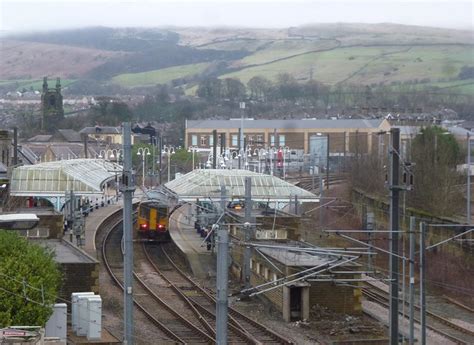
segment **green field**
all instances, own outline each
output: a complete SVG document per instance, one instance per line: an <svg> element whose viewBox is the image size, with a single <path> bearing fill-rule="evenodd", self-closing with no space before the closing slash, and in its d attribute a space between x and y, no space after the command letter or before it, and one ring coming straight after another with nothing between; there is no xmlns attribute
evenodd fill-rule
<svg viewBox="0 0 474 345"><path fill-rule="evenodd" d="M427 46L409 47L391 46L339 48L325 52L311 53L259 66L244 68L238 71L220 76L224 78L229 77L238 78L245 83L255 75L261 75L273 81L279 73L290 73L300 81L308 80L311 72L314 79L324 83L332 85L342 82L361 84L367 84L385 82L429 79L433 82L441 78L452 78L457 76L461 67L465 65L472 65L474 50L471 46Z"/></svg>
<svg viewBox="0 0 474 345"><path fill-rule="evenodd" d="M253 54L246 57L240 61L241 65L248 65L261 64L275 61L284 58L318 50L323 50L332 48L336 46L336 41L321 41L299 40L281 40L270 42L264 47L266 48L257 51Z"/></svg>
<svg viewBox="0 0 474 345"><path fill-rule="evenodd" d="M165 84L170 82L175 79L192 76L202 73L210 64L208 63L200 63L196 64L177 66L144 72L123 74L113 77L112 82L125 87L131 87L152 86L158 84Z"/></svg>
<svg viewBox="0 0 474 345"><path fill-rule="evenodd" d="M455 93L469 95L474 95L474 79L467 79L465 80L459 80L443 82L438 82L423 84L416 84L417 88L431 87L438 88L437 92L444 93Z"/></svg>
<svg viewBox="0 0 474 345"><path fill-rule="evenodd" d="M11 85L16 88L17 92L22 90L25 89L29 91L31 89L41 91L42 89L43 80L41 79L25 80L27 79L21 79L17 80L0 80L0 86L6 86ZM66 87L71 84L77 80L71 79L61 79L61 86ZM48 79L48 87L55 87L56 83L56 79Z"/></svg>
<svg viewBox="0 0 474 345"><path fill-rule="evenodd" d="M228 50L246 50L251 52L259 49L263 46L269 42L266 40L254 40L250 39L246 40L242 39L234 39L230 40L224 40L220 42L206 44L196 48L203 49Z"/></svg>

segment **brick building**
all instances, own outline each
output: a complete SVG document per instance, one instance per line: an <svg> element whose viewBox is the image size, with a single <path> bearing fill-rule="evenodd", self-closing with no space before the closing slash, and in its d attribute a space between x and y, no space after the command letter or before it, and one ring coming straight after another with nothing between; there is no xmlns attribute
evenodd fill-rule
<svg viewBox="0 0 474 345"><path fill-rule="evenodd" d="M310 153L311 138L315 136L323 136L328 138L329 156L340 156L358 153L362 154L372 152L379 144L377 133L390 130L390 123L385 119L377 119L373 120L355 119L327 120L313 119L291 120L263 120L245 119L243 124L245 145L250 148L287 147L291 149L296 149L304 150L304 153ZM239 149L239 132L241 125L241 119L231 119L229 120L186 120L185 137L185 147L196 146L203 150L210 149L213 145L212 131L217 130L219 140L216 145L220 146L222 136L226 148Z"/></svg>
<svg viewBox="0 0 474 345"><path fill-rule="evenodd" d="M259 228L251 235L252 243L256 246L252 251L252 255L250 263L250 283L253 288L265 284L260 293L280 312L286 322L303 319L309 319L309 314L311 307L317 304L328 308L336 312L350 314L357 314L361 312L361 291L357 284L340 284L347 279L361 279L360 274L356 271L351 271L358 266L352 262L346 262L338 256L327 254L322 255L303 251L309 248L308 244L298 241L300 237L300 217L286 212L263 208L259 210L254 208L251 214ZM230 270L234 276L243 281L243 246L235 245L231 250L232 262ZM243 210L228 212L234 224L230 225L230 236L236 240L240 241L244 239L243 228L237 224L243 222ZM320 274L299 279L311 272L320 271Z"/></svg>

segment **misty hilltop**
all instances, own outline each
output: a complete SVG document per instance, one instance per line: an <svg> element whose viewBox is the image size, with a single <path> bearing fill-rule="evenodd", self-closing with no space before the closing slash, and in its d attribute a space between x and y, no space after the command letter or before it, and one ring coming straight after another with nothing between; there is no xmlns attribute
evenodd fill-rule
<svg viewBox="0 0 474 345"><path fill-rule="evenodd" d="M337 23L307 25L282 29L260 29L221 27L211 28L176 27L160 28L118 28L96 27L12 35L2 38L0 78L1 86L14 83L19 87L30 85L44 76L60 76L70 85L83 80L93 80L99 83L127 88L154 86L159 83L183 87L191 92L199 81L211 77L239 79L245 83L255 76L262 76L273 81L280 73L289 73L299 81L316 80L327 85L350 84L387 84L411 81L446 82L456 80L462 68L473 64L473 36L471 31L391 24L348 24Z"/></svg>

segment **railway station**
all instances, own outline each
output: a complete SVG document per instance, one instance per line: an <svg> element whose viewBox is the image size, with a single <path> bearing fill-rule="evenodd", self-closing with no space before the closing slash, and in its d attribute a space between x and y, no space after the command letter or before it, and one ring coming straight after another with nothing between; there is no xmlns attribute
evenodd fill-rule
<svg viewBox="0 0 474 345"><path fill-rule="evenodd" d="M361 291L357 285L333 286L330 281L319 281L314 273L319 268L319 275L329 276L342 282L346 279L360 278L357 273L353 274L349 271L357 266L351 260L339 261L340 255L309 246L301 241L301 223L298 211L301 203L321 201L316 195L293 185L274 176L260 174L246 170L195 170L165 185L166 192L170 193L177 202L184 202L188 204L172 216L175 220L170 227L171 238L185 255L195 275L204 276L209 273L207 269L215 259L210 251L206 249L205 241L195 230L194 224L207 229L224 211L218 206L224 204L226 209L222 224L227 227L234 244L230 252L231 259L230 270L233 276L245 284L244 267L244 250L246 213L253 220L251 234L247 240L254 246L249 263L251 272L249 282L252 287L263 286L260 292L258 288L250 293L261 294L281 312L284 321L309 320L309 309L316 304L320 304L340 313L357 314L361 312ZM245 199L245 179L250 178L252 204L250 211L246 210ZM346 274L337 274L338 269ZM294 282L289 277L298 277ZM221 186L225 186L225 193L221 190ZM306 282L312 278L313 282Z"/></svg>
<svg viewBox="0 0 474 345"><path fill-rule="evenodd" d="M173 340L179 343L212 342L216 337L215 297L203 288L218 291L218 229L224 229L229 237L228 276L232 289L229 294L229 343L273 343L290 344L294 342L239 312L246 305L274 311L282 327L309 324L319 320L313 310L321 308L349 320L363 318L367 299L384 299L388 292L382 278L368 277L362 258L368 254L367 248L328 247L321 241L307 241L308 233L316 232L317 225L305 223L306 210L318 209L329 196L322 194L322 174L318 174L319 190L315 188L314 175L291 179L293 183L272 175L241 169L195 169L153 189L134 187L133 209L133 245L135 252L133 295L137 309L155 321L158 342ZM95 301L103 299L111 309L109 290L119 292L123 283L124 251L122 244L123 201L119 196L117 183L123 168L115 162L95 159L79 159L16 167L11 176L11 207L17 211L35 213L38 224L31 229L19 230L20 234L53 251L64 275L63 285L59 297L69 307L73 294L80 293L103 294ZM104 327L100 338L93 343L115 343L119 341ZM68 341L75 344L90 344L88 337L68 332ZM311 180L311 188L303 189L304 179ZM455 336L444 334L456 343L463 343ZM152 234L158 230L169 236L159 237ZM453 329L455 322L443 320ZM378 322L387 323L382 317Z"/></svg>

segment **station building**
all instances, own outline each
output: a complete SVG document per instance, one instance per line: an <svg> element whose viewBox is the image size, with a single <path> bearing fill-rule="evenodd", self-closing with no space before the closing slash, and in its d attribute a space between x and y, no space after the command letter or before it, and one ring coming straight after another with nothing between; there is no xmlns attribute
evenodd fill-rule
<svg viewBox="0 0 474 345"><path fill-rule="evenodd" d="M300 241L300 216L275 210L270 214L266 209L260 210L254 208L251 214L257 225L255 230L251 232L251 240L253 245L250 266L251 271L250 280L251 287L260 287L254 291L262 295L281 312L284 320L288 322L296 320L309 319L310 308L317 304L339 313L352 314L357 314L361 312L361 290L357 283L348 284L344 283L354 279L361 279L360 274L356 270L358 265L351 261L346 261L329 250L315 247ZM232 260L231 271L239 280L244 281L243 273L244 245L232 247ZM230 235L234 240L239 242L244 240L244 228L236 223L243 222L243 210L231 212L230 216L234 221L230 226ZM311 276L312 272L321 272Z"/></svg>
<svg viewBox="0 0 474 345"><path fill-rule="evenodd" d="M376 119L372 120L360 119L339 119L335 120L319 119L265 120L244 119L243 124L245 145L253 149L275 147L288 147L295 150L303 150L306 154L310 153L312 138L320 136L327 138L329 149L329 156L342 156L369 153L376 149L379 143L377 134L390 130L390 125L387 119ZM212 131L216 129L219 137L218 147L222 142L226 148L239 149L239 132L242 123L242 119L231 119L229 120L187 120L185 127L185 147L193 146L203 150L209 150L214 145Z"/></svg>
<svg viewBox="0 0 474 345"><path fill-rule="evenodd" d="M351 280L360 278L360 274L356 270L358 266L354 262L357 257L353 257L315 246L300 241L302 232L301 218L298 214L300 202L319 202L319 198L313 194L276 177L238 169L197 169L165 184L164 193L175 196L177 202L186 202L196 205L192 215L185 212L181 217L180 225L192 223L185 218L205 221L206 217L200 217L198 200L205 200L215 205L216 212L207 215L209 222L201 225L208 227L216 222L222 213L221 209L225 203L226 217L221 225L228 227L232 245L230 251L230 273L241 282L245 282L244 265L245 231L251 231L247 238L251 244L250 267L250 295L254 293L262 296L281 312L283 319L287 321L309 319L311 307L316 304L322 305L341 313L356 314L361 312L361 291L357 282L347 283ZM182 249L191 265L199 265L206 257L208 263L212 261L210 254L200 244L203 239L197 238L195 246L188 251ZM185 232L171 231L171 235L179 248L186 248L192 241L197 232L190 226ZM251 214L251 229L245 228L245 182L250 179L252 205ZM199 268L192 268L193 272L197 272Z"/></svg>

